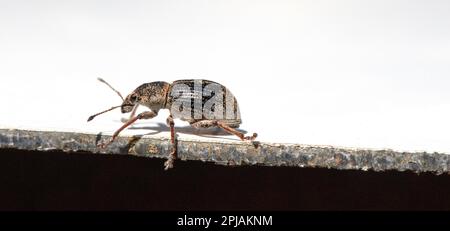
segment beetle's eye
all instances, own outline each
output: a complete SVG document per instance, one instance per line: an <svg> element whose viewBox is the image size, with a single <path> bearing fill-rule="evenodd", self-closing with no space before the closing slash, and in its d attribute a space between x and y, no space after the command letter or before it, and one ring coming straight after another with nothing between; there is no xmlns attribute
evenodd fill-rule
<svg viewBox="0 0 450 231"><path fill-rule="evenodd" d="M134 102L137 100L137 96L136 95L132 95L130 98L131 101Z"/></svg>

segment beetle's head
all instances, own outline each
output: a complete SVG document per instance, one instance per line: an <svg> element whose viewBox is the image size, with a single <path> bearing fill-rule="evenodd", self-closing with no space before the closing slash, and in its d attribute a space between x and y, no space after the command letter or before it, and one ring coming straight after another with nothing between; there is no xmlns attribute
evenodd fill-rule
<svg viewBox="0 0 450 231"><path fill-rule="evenodd" d="M126 113L131 112L134 106L139 103L140 98L136 92L133 92L126 97L121 106L121 111L122 113Z"/></svg>

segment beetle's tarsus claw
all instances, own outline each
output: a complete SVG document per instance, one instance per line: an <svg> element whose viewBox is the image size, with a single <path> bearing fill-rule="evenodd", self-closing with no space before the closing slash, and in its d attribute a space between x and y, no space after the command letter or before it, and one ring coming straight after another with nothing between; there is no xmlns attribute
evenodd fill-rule
<svg viewBox="0 0 450 231"><path fill-rule="evenodd" d="M98 148L104 149L110 144L114 141L112 139L106 142L102 142L98 144L97 145Z"/></svg>
<svg viewBox="0 0 450 231"><path fill-rule="evenodd" d="M173 159L171 158L169 158L164 164L165 167L164 170L168 170L172 168L173 168Z"/></svg>
<svg viewBox="0 0 450 231"><path fill-rule="evenodd" d="M252 141L256 139L257 135L257 133L253 133L253 135L251 136L246 136L242 139L245 140Z"/></svg>
<svg viewBox="0 0 450 231"><path fill-rule="evenodd" d="M165 160L164 166L165 166L164 170L168 170L172 168L173 168L173 163L175 158L174 155L175 157L175 152L171 152L173 153L170 153L168 158L166 162Z"/></svg>
<svg viewBox="0 0 450 231"><path fill-rule="evenodd" d="M99 148L104 149L106 146L104 143L101 143L96 146Z"/></svg>

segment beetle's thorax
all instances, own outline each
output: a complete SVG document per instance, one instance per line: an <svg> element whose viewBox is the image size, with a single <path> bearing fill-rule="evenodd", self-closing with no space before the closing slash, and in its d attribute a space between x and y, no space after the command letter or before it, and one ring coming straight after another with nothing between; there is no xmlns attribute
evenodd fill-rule
<svg viewBox="0 0 450 231"><path fill-rule="evenodd" d="M158 81L160 82L153 82L144 84L139 87L135 90L138 94L140 98L138 103L151 109L152 111L157 112L161 109L164 108L165 102L166 104L167 93L169 89L170 85L169 83Z"/></svg>
<svg viewBox="0 0 450 231"><path fill-rule="evenodd" d="M129 104L133 105L138 104L150 108L152 111L157 112L165 106L168 90L169 92L170 84L166 82L157 81L159 82L155 82L147 83L143 84L137 88L130 94L125 98L124 104ZM131 99L137 99L134 101Z"/></svg>

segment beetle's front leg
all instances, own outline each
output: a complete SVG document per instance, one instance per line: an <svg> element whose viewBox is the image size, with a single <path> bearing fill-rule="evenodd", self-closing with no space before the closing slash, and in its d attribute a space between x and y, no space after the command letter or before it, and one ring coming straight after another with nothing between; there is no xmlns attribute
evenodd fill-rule
<svg viewBox="0 0 450 231"><path fill-rule="evenodd" d="M168 125L169 127L170 125L171 141L172 147L172 151L169 155L168 160L164 163L165 169L166 170L173 168L173 163L174 161L177 157L177 143L176 136L174 128L174 121L172 115L170 115L167 119L166 121Z"/></svg>
<svg viewBox="0 0 450 231"><path fill-rule="evenodd" d="M121 122L125 123L130 120L135 116L137 109L139 106L139 104L135 104L131 112L131 114L130 114L128 119L124 118L121 118Z"/></svg>
<svg viewBox="0 0 450 231"><path fill-rule="evenodd" d="M143 112L134 117L129 120L116 131L108 142L104 143L101 143L97 145L98 147L105 148L114 141L121 131L123 130L138 120L143 119L150 119L155 117L158 114L152 111L145 111L147 112Z"/></svg>

